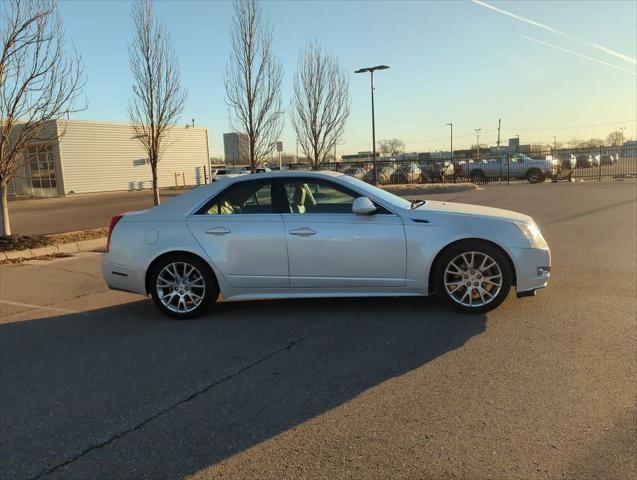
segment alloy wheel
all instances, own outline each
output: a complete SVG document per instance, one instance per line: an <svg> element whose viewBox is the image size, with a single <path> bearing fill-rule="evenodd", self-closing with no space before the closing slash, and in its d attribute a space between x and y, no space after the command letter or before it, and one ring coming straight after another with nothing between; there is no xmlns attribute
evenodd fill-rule
<svg viewBox="0 0 637 480"><path fill-rule="evenodd" d="M502 288L503 280L502 270L498 264L490 255L477 251L466 251L453 258L447 265L444 272L444 286L449 297L455 302L462 306L472 308L485 306L492 302L498 295Z"/></svg>
<svg viewBox="0 0 637 480"><path fill-rule="evenodd" d="M157 296L162 305L172 312L179 313L189 313L195 310L204 300L206 289L206 283L202 274L195 266L187 262L173 262L164 266L157 276L156 285Z"/></svg>

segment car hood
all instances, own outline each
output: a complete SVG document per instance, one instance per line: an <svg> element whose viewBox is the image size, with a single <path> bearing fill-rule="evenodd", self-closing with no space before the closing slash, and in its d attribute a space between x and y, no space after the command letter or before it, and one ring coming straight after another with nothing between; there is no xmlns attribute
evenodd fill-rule
<svg viewBox="0 0 637 480"><path fill-rule="evenodd" d="M444 214L451 214L494 219L510 221L522 223L533 223L532 217L517 212L496 208L467 204L448 202L427 200L424 205L413 210L415 212L434 212Z"/></svg>

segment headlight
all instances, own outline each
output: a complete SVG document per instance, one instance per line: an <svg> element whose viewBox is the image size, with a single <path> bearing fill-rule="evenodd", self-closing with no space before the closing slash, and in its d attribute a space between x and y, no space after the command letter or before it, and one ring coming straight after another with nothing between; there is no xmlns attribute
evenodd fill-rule
<svg viewBox="0 0 637 480"><path fill-rule="evenodd" d="M529 242L530 246L533 248L545 248L548 246L540 231L538 227L535 223L528 224L522 223L515 223L516 226Z"/></svg>

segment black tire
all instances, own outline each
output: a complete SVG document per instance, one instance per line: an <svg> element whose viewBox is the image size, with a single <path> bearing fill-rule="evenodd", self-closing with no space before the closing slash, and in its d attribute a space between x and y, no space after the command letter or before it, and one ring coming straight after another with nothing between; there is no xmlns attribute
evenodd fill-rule
<svg viewBox="0 0 637 480"><path fill-rule="evenodd" d="M475 170L471 172L470 177L471 182L477 184L482 184L486 183L486 178L482 170Z"/></svg>
<svg viewBox="0 0 637 480"><path fill-rule="evenodd" d="M198 257L194 255L181 253L176 253L161 258L152 268L149 278L149 289L153 300L158 309L168 316L178 320L192 319L201 316L211 304L215 302L219 294L219 287L211 268L208 264ZM203 280L204 288L201 302L189 311L178 311L172 310L165 305L160 298L160 294L158 286L158 277L164 268L172 264L184 264L192 266L200 273Z"/></svg>
<svg viewBox="0 0 637 480"><path fill-rule="evenodd" d="M443 304L455 310L467 313L483 313L496 308L505 300L511 288L513 276L509 260L501 250L490 243L478 240L468 240L453 244L442 251L435 261L433 281L438 296ZM482 305L472 306L463 305L449 293L445 285L445 273L451 261L463 254L463 253L474 252L489 256L497 265L501 273L501 282L500 289L488 303ZM470 296L474 297L474 290L476 294L478 289L471 288ZM459 276L460 282L464 282L463 276ZM464 288L466 293L466 287L462 286L459 288ZM477 267L475 271L481 271Z"/></svg>
<svg viewBox="0 0 637 480"><path fill-rule="evenodd" d="M528 181L528 182L532 184L539 183L543 182L545 178L544 174L538 169L531 169L527 172L526 177Z"/></svg>

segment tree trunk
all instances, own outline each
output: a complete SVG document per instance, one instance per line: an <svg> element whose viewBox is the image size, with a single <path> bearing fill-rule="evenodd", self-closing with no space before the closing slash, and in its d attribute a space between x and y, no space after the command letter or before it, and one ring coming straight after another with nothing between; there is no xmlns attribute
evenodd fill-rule
<svg viewBox="0 0 637 480"><path fill-rule="evenodd" d="M157 166L156 162L152 162L154 163L151 163L152 177L153 199L154 205L158 205L160 204L160 200L158 184L157 177Z"/></svg>
<svg viewBox="0 0 637 480"><path fill-rule="evenodd" d="M7 196L8 186L5 180L0 180L0 196L1 212L2 221L0 225L0 236L6 236L11 235L10 223L9 222L8 200Z"/></svg>

